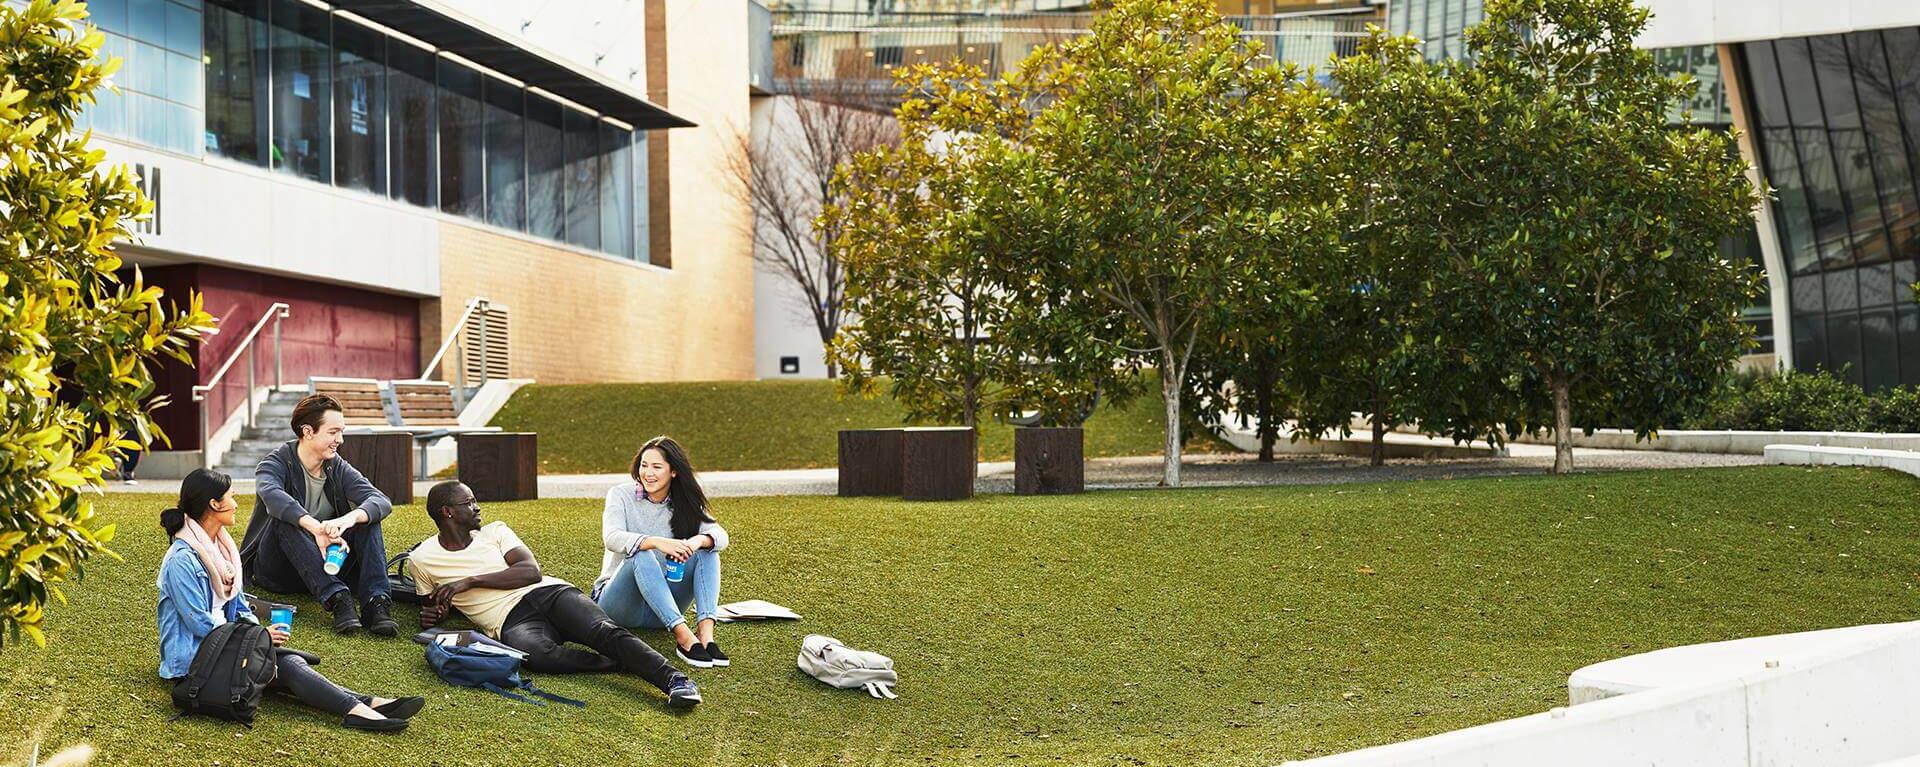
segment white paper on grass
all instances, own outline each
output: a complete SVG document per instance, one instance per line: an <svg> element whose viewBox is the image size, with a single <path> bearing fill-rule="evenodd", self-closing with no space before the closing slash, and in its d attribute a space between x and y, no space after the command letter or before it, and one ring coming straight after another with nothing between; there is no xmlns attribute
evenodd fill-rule
<svg viewBox="0 0 1920 767"><path fill-rule="evenodd" d="M715 618L718 622L728 622L779 619L784 620L799 620L801 616L789 608L762 600L754 599L725 604L718 607Z"/></svg>

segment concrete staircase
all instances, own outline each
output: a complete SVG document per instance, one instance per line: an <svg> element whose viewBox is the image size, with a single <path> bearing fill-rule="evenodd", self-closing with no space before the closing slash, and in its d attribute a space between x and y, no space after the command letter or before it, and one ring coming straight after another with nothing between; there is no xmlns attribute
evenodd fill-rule
<svg viewBox="0 0 1920 767"><path fill-rule="evenodd" d="M302 391L272 392L260 405L254 420L254 426L244 428L220 461L217 470L236 478L252 478L257 463L293 436L288 425L294 407L306 392Z"/></svg>

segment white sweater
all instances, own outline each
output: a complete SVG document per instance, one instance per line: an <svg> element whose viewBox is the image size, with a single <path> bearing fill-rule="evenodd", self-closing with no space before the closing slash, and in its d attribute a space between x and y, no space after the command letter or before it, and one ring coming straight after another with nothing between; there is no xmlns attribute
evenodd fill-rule
<svg viewBox="0 0 1920 767"><path fill-rule="evenodd" d="M608 493L603 511L602 526L604 554L602 571L595 583L611 579L627 558L637 551L643 538L652 536L673 538L670 507L664 503L656 503L644 497L636 481L627 481L613 487ZM710 536L713 541L712 549L716 552L724 550L730 543L727 532L717 522L702 522L696 533Z"/></svg>

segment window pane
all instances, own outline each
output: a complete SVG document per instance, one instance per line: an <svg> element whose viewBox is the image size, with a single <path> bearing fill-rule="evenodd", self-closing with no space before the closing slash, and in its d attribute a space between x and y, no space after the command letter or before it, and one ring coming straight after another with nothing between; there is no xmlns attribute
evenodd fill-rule
<svg viewBox="0 0 1920 767"><path fill-rule="evenodd" d="M1753 107L1758 124L1764 126L1785 126L1790 124L1785 99L1782 91L1772 42L1745 43L1741 46L1754 99Z"/></svg>
<svg viewBox="0 0 1920 767"><path fill-rule="evenodd" d="M1812 56L1808 41L1802 38L1775 40L1775 51L1791 124L1798 127L1823 127L1823 114L1813 69Z"/></svg>
<svg viewBox="0 0 1920 767"><path fill-rule="evenodd" d="M273 0L271 23L272 68L272 166L311 180L331 182L331 57L328 13L296 0Z"/></svg>
<svg viewBox="0 0 1920 767"><path fill-rule="evenodd" d="M266 103L255 95L266 92L267 84L265 0L214 0L205 5L205 46L206 150L221 156L258 165L267 165L261 135L266 123Z"/></svg>
<svg viewBox="0 0 1920 767"><path fill-rule="evenodd" d="M1894 313L1890 308L1866 313L1861 318L1863 369L1863 379L1868 390L1876 390L1898 384L1900 379L1897 338L1894 332Z"/></svg>
<svg viewBox="0 0 1920 767"><path fill-rule="evenodd" d="M89 13L89 22L107 32L125 34L129 32L129 25L127 0L91 0L87 5Z"/></svg>
<svg viewBox="0 0 1920 767"><path fill-rule="evenodd" d="M528 184L529 233L557 240L563 240L565 228L564 185L564 160L562 108L557 102L529 94L527 98L526 141Z"/></svg>
<svg viewBox="0 0 1920 767"><path fill-rule="evenodd" d="M156 94L184 105L197 105L203 103L201 89L204 77L201 70L201 63L198 58L176 53L166 53L165 57L166 87Z"/></svg>
<svg viewBox="0 0 1920 767"><path fill-rule="evenodd" d="M1799 128L1794 131L1801 161L1802 180L1805 185L1816 248L1823 268L1830 269L1847 265L1852 262L1851 240L1846 211L1831 152L1827 131L1813 128Z"/></svg>
<svg viewBox="0 0 1920 767"><path fill-rule="evenodd" d="M632 181L635 228L635 257L637 261L663 267L670 267L665 261L655 262L652 256L650 236L650 200L648 188L648 149L649 133L638 130L635 134L635 142L631 149L633 169Z"/></svg>
<svg viewBox="0 0 1920 767"><path fill-rule="evenodd" d="M1853 244L1853 258L1861 263L1887 259L1876 185L1872 171L1873 164L1854 90L1854 70L1847 51L1844 36L1831 35L1811 39L1811 44L1838 180L1843 193L1843 203L1849 212L1846 227Z"/></svg>
<svg viewBox="0 0 1920 767"><path fill-rule="evenodd" d="M166 36L166 0L127 0L128 20L128 35L137 40L159 43L164 43Z"/></svg>
<svg viewBox="0 0 1920 767"><path fill-rule="evenodd" d="M600 126L600 143L606 160L602 169L603 175L601 181L602 220L601 247L606 253L633 258L633 214L631 146L631 132L601 121Z"/></svg>
<svg viewBox="0 0 1920 767"><path fill-rule="evenodd" d="M185 6L169 3L166 7L166 37L163 45L176 52L191 55L198 55L201 51L202 20L200 11Z"/></svg>
<svg viewBox="0 0 1920 767"><path fill-rule="evenodd" d="M1793 335L1794 365L1797 370L1807 372L1829 369L1824 355L1827 349L1825 323L1818 315L1808 316L1796 314L1791 323Z"/></svg>
<svg viewBox="0 0 1920 767"><path fill-rule="evenodd" d="M337 17L334 26L336 49L334 131L336 146L335 183L340 186L386 195L387 191L386 144L386 39L383 34Z"/></svg>
<svg viewBox="0 0 1920 767"><path fill-rule="evenodd" d="M391 193L393 197L420 206L433 207L437 200L437 167L435 149L437 114L435 106L435 58L432 53L397 40L391 40L388 47L389 65L389 111L391 142Z"/></svg>
<svg viewBox="0 0 1920 767"><path fill-rule="evenodd" d="M525 158L523 119L525 93L522 88L488 77L484 83L485 99L487 190L486 218L489 223L506 228L524 231L526 227Z"/></svg>
<svg viewBox="0 0 1920 767"><path fill-rule="evenodd" d="M1858 316L1853 314L1830 316L1827 323L1828 331L1828 369L1841 378L1858 386L1864 384L1863 361L1861 353L1861 328Z"/></svg>
<svg viewBox="0 0 1920 767"><path fill-rule="evenodd" d="M1790 305L1794 314L1817 314L1825 311L1823 279L1817 274L1802 276L1796 276L1790 280Z"/></svg>
<svg viewBox="0 0 1920 767"><path fill-rule="evenodd" d="M1859 300L1862 307L1868 308L1891 305L1894 293L1892 286L1892 265L1884 261L1858 268L1859 292Z"/></svg>
<svg viewBox="0 0 1920 767"><path fill-rule="evenodd" d="M1853 79L1859 93L1861 113L1878 188L1882 212L1891 231L1892 241L1886 246L1892 258L1913 257L1908 249L1920 245L1920 197L1916 197L1915 189L1903 138L1899 112L1879 32L1861 32L1849 35L1849 50L1857 74Z"/></svg>
<svg viewBox="0 0 1920 767"><path fill-rule="evenodd" d="M579 246L598 249L600 243L599 194L601 157L598 148L598 121L590 115L570 109L564 109L566 176L565 190L566 228L566 241Z"/></svg>
<svg viewBox="0 0 1920 767"><path fill-rule="evenodd" d="M445 212L480 219L482 215L483 182L482 153L483 142L482 113L480 105L480 75L473 70L443 57L438 60L440 108L440 207Z"/></svg>
<svg viewBox="0 0 1920 767"><path fill-rule="evenodd" d="M130 56L119 75L123 80L124 87L152 95L165 95L167 82L166 55L163 48L135 39L130 46Z"/></svg>
<svg viewBox="0 0 1920 767"><path fill-rule="evenodd" d="M1824 293L1827 312L1832 313L1857 310L1859 306L1858 270L1849 268L1828 272L1824 278Z"/></svg>
<svg viewBox="0 0 1920 767"><path fill-rule="evenodd" d="M1907 142L1910 167L1920 173L1920 28L1886 29L1881 34L1890 70L1889 78L1896 100L1901 109Z"/></svg>
<svg viewBox="0 0 1920 767"><path fill-rule="evenodd" d="M1897 309L1896 332L1900 349L1901 381L1908 384L1920 384L1920 310L1909 308Z"/></svg>

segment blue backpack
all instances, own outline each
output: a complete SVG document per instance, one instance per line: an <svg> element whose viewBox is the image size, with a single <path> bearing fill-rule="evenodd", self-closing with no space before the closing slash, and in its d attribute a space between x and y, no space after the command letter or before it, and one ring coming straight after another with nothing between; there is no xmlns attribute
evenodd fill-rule
<svg viewBox="0 0 1920 767"><path fill-rule="evenodd" d="M546 692L537 688L519 673L521 663L520 652L476 632L471 632L469 646L427 642L426 660L440 678L449 683L459 686L485 689L511 699L541 705L546 703L519 693L524 692L544 699L584 708L584 702ZM506 650L509 654L475 648L480 645Z"/></svg>

